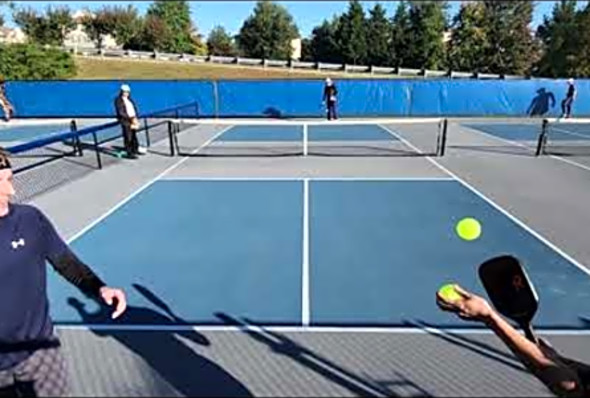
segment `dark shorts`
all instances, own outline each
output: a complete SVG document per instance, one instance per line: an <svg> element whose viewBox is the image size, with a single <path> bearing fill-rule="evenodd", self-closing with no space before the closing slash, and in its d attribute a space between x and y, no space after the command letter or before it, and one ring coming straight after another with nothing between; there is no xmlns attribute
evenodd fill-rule
<svg viewBox="0 0 590 398"><path fill-rule="evenodd" d="M10 369L0 371L0 397L7 396L14 396L16 392L17 396L58 397L66 396L68 393L67 369L65 359L59 347L39 349L32 355L22 362Z"/></svg>

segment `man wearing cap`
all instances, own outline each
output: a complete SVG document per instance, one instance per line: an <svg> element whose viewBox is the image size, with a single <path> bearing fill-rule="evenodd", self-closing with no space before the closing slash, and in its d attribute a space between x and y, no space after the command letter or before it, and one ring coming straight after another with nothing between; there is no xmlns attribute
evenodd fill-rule
<svg viewBox="0 0 590 398"><path fill-rule="evenodd" d="M565 99L562 102L562 118L569 118L571 115L571 108L574 100L576 96L576 89L574 83L574 78L569 78L568 81L568 88Z"/></svg>
<svg viewBox="0 0 590 398"><path fill-rule="evenodd" d="M116 306L112 319L119 317L127 309L124 291L106 286L90 268L80 261L58 234L49 219L38 209L32 206L9 203L15 192L9 156L0 150L0 377L0 396L64 396L68 393L66 364L61 352L59 339L54 333L47 294L46 260L52 265L55 271L87 295Z"/></svg>
<svg viewBox="0 0 590 398"><path fill-rule="evenodd" d="M127 84L123 84L120 89L119 95L115 98L115 106L117 117L122 126L125 149L127 153L128 158L133 159L137 159L137 155L142 155L146 153L144 149L140 148L137 136L137 131L139 128L139 124L137 116L137 108L130 95L130 88Z"/></svg>
<svg viewBox="0 0 590 398"><path fill-rule="evenodd" d="M336 108L336 97L338 93L336 87L330 78L326 78L323 96L323 100L327 107L327 116L328 120L337 119Z"/></svg>

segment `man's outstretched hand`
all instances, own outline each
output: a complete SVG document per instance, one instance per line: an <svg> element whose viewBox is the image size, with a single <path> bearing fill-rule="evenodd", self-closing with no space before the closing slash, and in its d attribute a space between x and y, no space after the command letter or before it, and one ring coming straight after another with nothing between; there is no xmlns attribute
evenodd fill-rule
<svg viewBox="0 0 590 398"><path fill-rule="evenodd" d="M126 309L127 306L125 293L122 290L105 286L100 289L100 296L106 304L110 306L116 303L116 307L111 317L114 319L118 318Z"/></svg>
<svg viewBox="0 0 590 398"><path fill-rule="evenodd" d="M437 305L443 310L456 313L461 319L476 321L486 321L491 317L493 310L487 301L481 297L467 291L462 288L458 285L454 285L455 291L460 295L459 299L452 301L446 301L437 291L436 298Z"/></svg>

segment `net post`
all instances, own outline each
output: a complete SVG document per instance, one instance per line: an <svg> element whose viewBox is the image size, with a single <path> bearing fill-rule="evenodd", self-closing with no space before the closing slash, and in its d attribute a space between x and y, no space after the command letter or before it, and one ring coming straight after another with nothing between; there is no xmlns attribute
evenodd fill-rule
<svg viewBox="0 0 590 398"><path fill-rule="evenodd" d="M308 156L308 125L307 123L303 123L303 154L304 156Z"/></svg>
<svg viewBox="0 0 590 398"><path fill-rule="evenodd" d="M543 118L541 132L539 136L535 156L540 156L544 151L545 146L547 137L548 124L548 120Z"/></svg>
<svg viewBox="0 0 590 398"><path fill-rule="evenodd" d="M74 138L75 136L73 144L75 153L79 156L83 156L83 150L79 135L79 134L76 133L78 132L77 125L75 119L72 119L70 123L70 132L75 133Z"/></svg>
<svg viewBox="0 0 590 398"><path fill-rule="evenodd" d="M146 145L149 149L151 146L151 144L149 130L149 126L148 121L146 116L144 119L143 117L144 123L144 127L146 139Z"/></svg>
<svg viewBox="0 0 590 398"><path fill-rule="evenodd" d="M94 146L97 162L98 168L99 170L102 169L102 163L101 159L99 146L98 139L96 133L96 131L93 131L92 134L93 136Z"/></svg>
<svg viewBox="0 0 590 398"><path fill-rule="evenodd" d="M443 157L445 153L446 144L448 128L448 120L446 117L442 122L442 132L439 149L438 153L439 157Z"/></svg>
<svg viewBox="0 0 590 398"><path fill-rule="evenodd" d="M173 135L174 135L173 122L170 120L168 120L168 131L170 150L170 156L173 157L175 156L174 140Z"/></svg>

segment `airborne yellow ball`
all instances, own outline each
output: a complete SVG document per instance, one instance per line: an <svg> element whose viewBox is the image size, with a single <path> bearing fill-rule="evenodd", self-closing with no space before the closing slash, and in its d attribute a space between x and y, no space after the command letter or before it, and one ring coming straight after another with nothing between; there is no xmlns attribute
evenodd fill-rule
<svg viewBox="0 0 590 398"><path fill-rule="evenodd" d="M456 231L460 238L465 240L470 241L474 240L480 237L481 233L481 224L477 220L473 218L467 217L459 221L456 226Z"/></svg>

